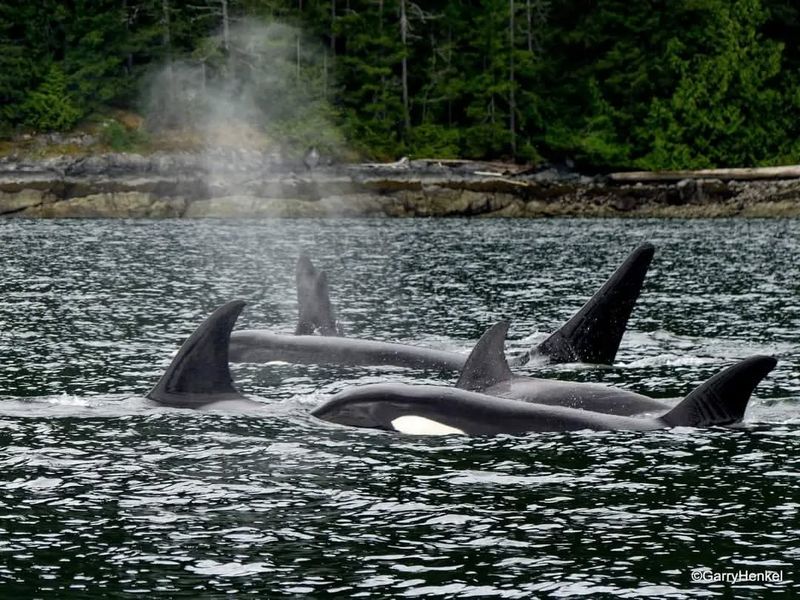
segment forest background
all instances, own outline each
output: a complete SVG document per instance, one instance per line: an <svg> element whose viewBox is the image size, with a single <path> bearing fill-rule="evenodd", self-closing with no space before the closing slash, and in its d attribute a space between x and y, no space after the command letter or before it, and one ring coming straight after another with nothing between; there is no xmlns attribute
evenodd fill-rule
<svg viewBox="0 0 800 600"><path fill-rule="evenodd" d="M113 149L153 147L155 139L180 139L176 133L220 122L235 138L244 139L255 129L259 143L299 149L314 145L329 155L384 159L403 156L573 162L583 169L654 169L776 165L800 162L800 9L794 0L419 0L39 0L0 0L0 139L15 140L33 133L93 130Z"/></svg>

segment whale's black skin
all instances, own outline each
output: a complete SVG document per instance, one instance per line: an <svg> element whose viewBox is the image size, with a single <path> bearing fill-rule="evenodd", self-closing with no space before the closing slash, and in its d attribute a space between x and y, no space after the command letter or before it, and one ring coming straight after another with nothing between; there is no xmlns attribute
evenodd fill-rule
<svg viewBox="0 0 800 600"><path fill-rule="evenodd" d="M551 362L585 362L603 364L612 364L654 253L653 245L645 243L637 247L601 288L567 323L527 354L514 361L515 366L525 364L532 358L544 357ZM467 357L463 354L397 343L341 338L320 338L308 335L288 336L264 330L243 330L234 332L231 337L230 358L232 362L248 362L257 363L280 361L305 364L380 365L459 371L464 367ZM327 293L327 279L323 277L322 285L318 283L318 275L302 256L298 266L298 295L301 317L296 333L309 335L316 328L321 332L340 331L333 317Z"/></svg>
<svg viewBox="0 0 800 600"><path fill-rule="evenodd" d="M422 369L426 368L447 371L458 371L464 366L467 356L459 353L403 344L342 337L330 337L307 335L296 336L279 334L264 330L239 330L232 333L230 344L230 362L245 362L260 363L278 361L302 364L329 364L353 366L364 365L388 365Z"/></svg>
<svg viewBox="0 0 800 600"><path fill-rule="evenodd" d="M324 336L342 336L341 328L335 319L333 307L330 301L327 274L323 271L319 271L315 268L306 254L301 254L296 265L296 284L298 304L298 323L294 335L310 335L317 331Z"/></svg>
<svg viewBox="0 0 800 600"><path fill-rule="evenodd" d="M343 391L311 413L319 419L343 425L409 433L458 433L472 435L518 434L528 432L587 430L648 430L678 426L698 427L733 424L741 420L753 389L775 366L776 361L773 357L755 356L729 367L711 378L692 392L672 410L656 418L637 418L606 414L561 406L549 406L496 397L461 389L440 386L396 384L374 384L356 387Z"/></svg>
<svg viewBox="0 0 800 600"><path fill-rule="evenodd" d="M500 398L506 398L544 405L560 406L619 416L633 416L663 411L670 405L628 390L595 384L542 379L517 377L510 381L502 382L485 389L482 393Z"/></svg>
<svg viewBox="0 0 800 600"><path fill-rule="evenodd" d="M469 356L462 371L456 387L493 396L541 404L588 410L613 415L626 416L665 411L669 405L637 393L603 385L519 376L512 373L507 363L503 348L509 322L503 321L489 328L480 339Z"/></svg>
<svg viewBox="0 0 800 600"><path fill-rule="evenodd" d="M622 264L584 306L566 323L531 351L532 356L545 356L553 363L583 362L597 364L612 364L636 302L639 296L648 270L654 256L654 246L649 243L643 243L633 250Z"/></svg>
<svg viewBox="0 0 800 600"><path fill-rule="evenodd" d="M439 386L389 383L362 386L341 392L311 413L319 419L347 426L397 431L396 420L403 417L421 417L468 435L518 434L528 432L563 431L586 429L607 430L646 430L667 426L656 420L614 416L555 406L547 406L494 397L475 392Z"/></svg>
<svg viewBox="0 0 800 600"><path fill-rule="evenodd" d="M214 408L222 406L229 408L251 408L264 406L260 403L249 400L239 393L234 387L228 364L228 352L230 332L245 304L241 301L232 301L220 307L200 325L182 345L172 362L153 389L147 394L148 398L162 405L178 408Z"/></svg>
<svg viewBox="0 0 800 600"><path fill-rule="evenodd" d="M673 409L657 418L633 418L559 406L548 406L497 397L458 388L396 384L375 384L345 390L311 413L321 419L339 424L413 433L421 421L424 426L434 425L434 433L462 433L474 435L536 431L563 431L579 429L624 429L643 430L682 425L691 426L728 425L741 420L753 389L777 363L772 357L755 356L727 368L698 387ZM228 366L228 348L231 330L245 303L234 300L219 308L199 326L181 347L170 365L147 397L161 405L179 408L205 409L230 408L251 410L263 407L261 403L248 400L235 389Z"/></svg>

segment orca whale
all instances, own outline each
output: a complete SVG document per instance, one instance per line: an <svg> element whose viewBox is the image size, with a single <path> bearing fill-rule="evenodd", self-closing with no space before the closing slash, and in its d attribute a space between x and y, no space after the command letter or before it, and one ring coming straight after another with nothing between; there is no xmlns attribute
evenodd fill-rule
<svg viewBox="0 0 800 600"><path fill-rule="evenodd" d="M279 361L307 364L367 365L391 365L403 367L436 369L444 371L460 371L468 358L464 354L404 344L339 337L317 337L309 334L318 329L324 336L341 334L333 316L325 273L316 271L306 256L300 259L297 270L298 298L300 318L295 337L262 330L240 330L233 333L231 338L230 357L232 362L262 362ZM640 292L654 253L654 245L647 243L638 246L587 303L561 327L536 347L513 362L516 367L542 356L551 362L583 362L601 364L613 363L628 321Z"/></svg>
<svg viewBox="0 0 800 600"><path fill-rule="evenodd" d="M750 396L755 387L774 367L777 361L772 357L754 356L733 365L716 374L685 397L676 407L657 417L643 418L606 414L564 406L551 406L498 397L463 389L429 385L413 385L392 383L364 385L344 390L310 413L321 420L343 425L421 435L463 434L474 435L518 434L529 432L550 432L580 430L650 430L680 426L700 427L732 425L742 419ZM577 387L573 393L579 396L581 388Z"/></svg>
<svg viewBox="0 0 800 600"><path fill-rule="evenodd" d="M456 384L457 388L498 397L546 405L556 405L614 415L627 416L666 410L668 405L652 398L630 391L597 384L572 382L515 375L510 369L504 353L504 343L509 325L507 321L502 321L489 328L480 339L467 359Z"/></svg>
<svg viewBox="0 0 800 600"><path fill-rule="evenodd" d="M232 301L218 308L200 325L182 345L163 375L146 397L162 405L178 408L214 408L218 406L247 408L260 407L264 404L247 399L235 389L229 368L229 340L231 331L245 303L241 301Z"/></svg>
<svg viewBox="0 0 800 600"><path fill-rule="evenodd" d="M741 420L752 392L756 386L774 367L777 361L772 357L754 356L731 366L712 377L689 394L676 407L657 418L635 418L561 406L551 406L498 397L463 389L429 385L375 384L356 387L339 393L311 413L316 417L333 423L413 434L453 434L484 435L541 431L564 431L581 429L612 430L622 429L641 430L678 426L730 425ZM233 300L214 311L183 344L167 369L147 397L162 406L197 409L232 408L247 410L264 407L262 403L247 399L235 389L228 365L228 348L232 328L245 303Z"/></svg>

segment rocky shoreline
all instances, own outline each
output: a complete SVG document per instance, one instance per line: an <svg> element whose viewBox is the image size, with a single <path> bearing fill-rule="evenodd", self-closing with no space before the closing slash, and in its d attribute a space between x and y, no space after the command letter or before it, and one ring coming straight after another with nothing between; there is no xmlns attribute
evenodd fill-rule
<svg viewBox="0 0 800 600"><path fill-rule="evenodd" d="M553 168L527 169L518 165L451 160L405 160L384 164L327 165L310 170L274 155L247 150L220 150L203 153L108 154L35 160L0 158L0 217L53 218L108 218L367 217L376 216L409 217L457 216L506 217L730 217L800 217L800 178L757 180L727 179L699 176L675 180L621 181L605 176L591 177Z"/></svg>

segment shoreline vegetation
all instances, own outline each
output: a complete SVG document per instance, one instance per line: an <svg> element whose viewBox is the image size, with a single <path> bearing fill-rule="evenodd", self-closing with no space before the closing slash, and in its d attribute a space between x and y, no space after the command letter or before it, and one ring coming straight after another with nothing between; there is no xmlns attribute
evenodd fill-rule
<svg viewBox="0 0 800 600"><path fill-rule="evenodd" d="M0 159L0 217L47 218L153 218L394 217L557 217L800 217L800 167L682 171L619 172L590 176L557 166L533 167L511 163L446 159L404 159L389 163L358 163L326 164L310 169L300 160L249 149L222 147L201 152L107 153L83 153L36 158L11 155Z"/></svg>
<svg viewBox="0 0 800 600"><path fill-rule="evenodd" d="M166 148L150 142L181 129L198 132L202 146L226 145L304 153L311 146L343 163L433 157L532 164L574 164L579 172L642 171L774 166L800 163L800 8L790 0L683 0L635 3L612 0L484 0L468 3L455 0L126 0L16 2L0 0L0 156L26 138L86 131L114 152L179 151L180 140Z"/></svg>
<svg viewBox="0 0 800 600"><path fill-rule="evenodd" d="M645 217L800 216L800 167L780 167L800 163L800 8L787 0L681 0L632 4L615 0L484 0L480 2L392 0L147 0L23 3L0 0L0 217L147 217L460 216L537 217L554 216Z"/></svg>

